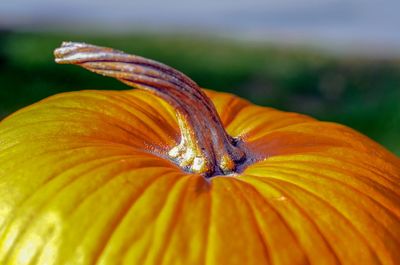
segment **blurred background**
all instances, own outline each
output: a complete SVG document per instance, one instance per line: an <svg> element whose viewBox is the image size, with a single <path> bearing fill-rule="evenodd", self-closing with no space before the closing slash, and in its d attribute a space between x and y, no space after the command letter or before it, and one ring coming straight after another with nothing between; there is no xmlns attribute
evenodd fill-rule
<svg viewBox="0 0 400 265"><path fill-rule="evenodd" d="M14 0L0 2L0 120L20 108L53 94L65 91L89 89L128 89L124 85L114 80L95 75L74 66L58 65L53 62L52 52L63 40L80 41L112 47L161 61L178 69L190 76L201 86L216 90L231 92L248 99L257 104L308 114L322 120L339 122L357 129L385 146L400 156L400 30L400 0L373 1L369 0L275 0L271 1L253 0L220 1L160 0L133 1L123 0L106 1L102 0Z"/></svg>

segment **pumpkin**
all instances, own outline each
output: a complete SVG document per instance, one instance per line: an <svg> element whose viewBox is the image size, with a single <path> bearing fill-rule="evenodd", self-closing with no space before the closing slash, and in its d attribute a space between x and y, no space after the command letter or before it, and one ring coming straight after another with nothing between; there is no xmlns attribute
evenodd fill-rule
<svg viewBox="0 0 400 265"><path fill-rule="evenodd" d="M400 159L370 139L347 127L338 124L318 121L308 116L257 106L233 95L200 89L195 83L179 71L157 62L111 49L82 43L67 42L55 51L57 63L78 65L100 74L116 78L127 84L141 89L122 91L85 91L65 93L50 97L16 112L0 122L0 264L102 264L291 264L400 264Z"/></svg>

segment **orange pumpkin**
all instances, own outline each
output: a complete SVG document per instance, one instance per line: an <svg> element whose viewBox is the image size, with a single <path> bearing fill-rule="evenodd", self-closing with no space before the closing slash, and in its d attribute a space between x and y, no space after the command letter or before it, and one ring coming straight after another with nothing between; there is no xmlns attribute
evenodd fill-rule
<svg viewBox="0 0 400 265"><path fill-rule="evenodd" d="M156 62L110 49L85 44L65 43L56 52L57 62L77 64L104 75L115 77L128 84L146 90L112 91L82 91L56 95L16 112L0 123L0 264L103 264L227 264L400 264L400 160L375 142L345 126L316 120L306 116L253 105L233 95L199 89L195 83L178 71Z"/></svg>

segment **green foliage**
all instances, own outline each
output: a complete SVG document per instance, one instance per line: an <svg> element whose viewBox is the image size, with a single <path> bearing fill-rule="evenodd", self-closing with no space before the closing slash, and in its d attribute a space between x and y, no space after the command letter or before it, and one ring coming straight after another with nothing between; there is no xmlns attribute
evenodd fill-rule
<svg viewBox="0 0 400 265"><path fill-rule="evenodd" d="M363 58L344 56L340 57L308 49L298 49L260 44L253 44L195 36L135 34L106 36L66 34L0 32L0 119L18 109L55 93L72 90L95 89L127 89L126 86L114 80L95 75L74 66L54 64L52 51L64 40L82 41L99 45L109 46L160 61L179 69L197 82L200 86L234 93L248 99L257 104L270 106L285 110L305 113L320 119L338 122L351 126L381 143L394 152L400 155L400 62L395 60Z"/></svg>

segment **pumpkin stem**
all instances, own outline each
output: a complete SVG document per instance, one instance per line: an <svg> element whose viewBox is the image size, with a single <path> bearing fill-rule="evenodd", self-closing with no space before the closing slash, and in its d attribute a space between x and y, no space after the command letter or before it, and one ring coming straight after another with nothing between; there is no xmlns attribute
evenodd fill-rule
<svg viewBox="0 0 400 265"><path fill-rule="evenodd" d="M169 157L176 162L183 168L191 172L203 174L207 177L218 174L226 174L234 172L239 164L245 160L245 153L238 145L238 141L227 134L212 102L194 81L179 71L161 63L138 56L126 54L118 50L81 43L64 42L61 47L55 50L55 62L63 64L76 64L96 73L115 78L133 87L143 89L151 92L162 98L175 108L181 135L180 143L168 152Z"/></svg>

